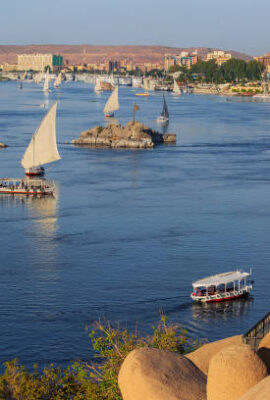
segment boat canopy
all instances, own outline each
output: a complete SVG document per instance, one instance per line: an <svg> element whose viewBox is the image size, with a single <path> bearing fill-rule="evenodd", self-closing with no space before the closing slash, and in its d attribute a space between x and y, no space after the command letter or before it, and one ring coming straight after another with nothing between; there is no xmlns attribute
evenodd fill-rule
<svg viewBox="0 0 270 400"><path fill-rule="evenodd" d="M200 287L205 287L216 286L221 284L225 284L230 282L242 280L242 279L247 278L251 276L251 270L249 273L236 270L237 271L233 271L219 274L210 276L200 280L198 280L192 283L193 288Z"/></svg>

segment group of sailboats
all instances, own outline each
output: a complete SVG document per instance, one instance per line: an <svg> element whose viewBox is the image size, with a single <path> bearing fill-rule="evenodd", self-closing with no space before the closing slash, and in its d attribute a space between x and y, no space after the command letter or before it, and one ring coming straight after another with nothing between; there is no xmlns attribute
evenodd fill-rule
<svg viewBox="0 0 270 400"><path fill-rule="evenodd" d="M118 90L118 86L117 85L108 99L103 110L105 117L109 118L114 116L114 112L118 110L119 110ZM169 115L168 108L165 98L164 93L163 95L163 104L162 111L160 115L157 119L158 124L159 123L164 124L168 123L169 119ZM178 87L177 83L176 84Z"/></svg>

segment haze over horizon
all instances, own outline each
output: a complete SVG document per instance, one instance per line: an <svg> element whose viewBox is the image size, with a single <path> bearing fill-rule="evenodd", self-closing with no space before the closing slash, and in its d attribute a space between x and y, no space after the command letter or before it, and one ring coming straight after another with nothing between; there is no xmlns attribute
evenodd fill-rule
<svg viewBox="0 0 270 400"><path fill-rule="evenodd" d="M233 50L252 55L258 55L268 52L270 48L268 41L268 13L270 9L270 3L266 0L258 0L255 8L252 0L228 0L224 6L214 0L195 0L189 3L182 0L168 0L165 5L162 0L137 0L135 4L120 0L101 0L97 3L91 0L60 0L56 2L52 0L43 1L27 0L23 2L19 0L13 0L2 7L0 19L0 40L3 45L60 44L126 45L155 45L175 47L207 47Z"/></svg>

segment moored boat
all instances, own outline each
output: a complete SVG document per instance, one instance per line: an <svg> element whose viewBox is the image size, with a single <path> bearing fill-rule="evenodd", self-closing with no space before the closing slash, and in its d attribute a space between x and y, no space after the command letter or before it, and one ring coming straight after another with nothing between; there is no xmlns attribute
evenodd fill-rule
<svg viewBox="0 0 270 400"><path fill-rule="evenodd" d="M243 272L238 270L228 272L210 276L196 281L192 283L193 291L191 295L192 300L199 302L206 303L217 302L231 300L249 296L250 292L253 288L251 279L252 271L248 272Z"/></svg>
<svg viewBox="0 0 270 400"><path fill-rule="evenodd" d="M0 194L13 194L36 195L53 195L55 190L55 186L54 182L44 179L33 179L25 178L27 179L6 178L2 178L0 181Z"/></svg>

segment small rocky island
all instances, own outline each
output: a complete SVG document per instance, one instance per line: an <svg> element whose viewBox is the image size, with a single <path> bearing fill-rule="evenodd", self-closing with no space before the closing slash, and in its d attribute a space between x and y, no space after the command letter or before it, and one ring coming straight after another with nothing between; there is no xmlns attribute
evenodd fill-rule
<svg viewBox="0 0 270 400"><path fill-rule="evenodd" d="M176 143L176 135L171 133L163 134L153 130L142 123L138 122L134 122L130 121L125 126L112 124L107 127L97 126L89 130L82 132L79 138L71 141L72 144L79 145L85 145L93 147L118 148L143 149L153 148L157 144L172 144Z"/></svg>

